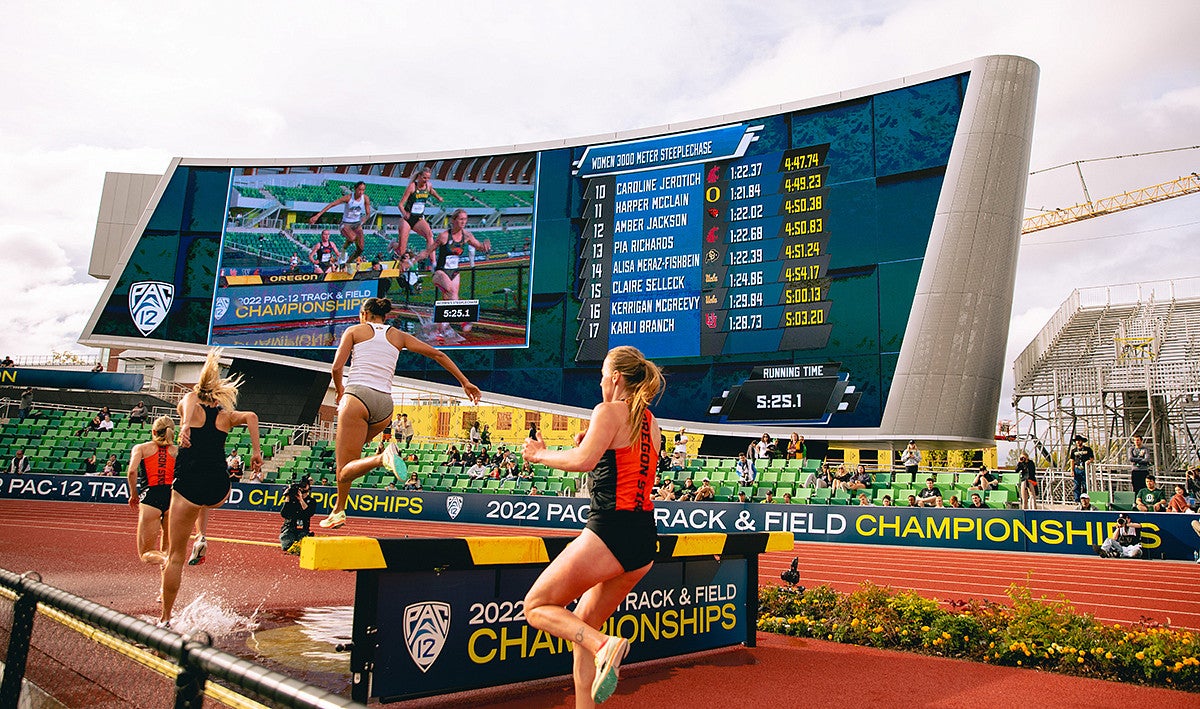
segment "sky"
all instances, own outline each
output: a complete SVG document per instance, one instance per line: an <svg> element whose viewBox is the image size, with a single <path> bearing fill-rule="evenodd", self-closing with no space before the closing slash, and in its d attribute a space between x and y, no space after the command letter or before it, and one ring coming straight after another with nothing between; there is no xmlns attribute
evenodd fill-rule
<svg viewBox="0 0 1200 709"><path fill-rule="evenodd" d="M302 1L171 3L112 0L101 5L81 2L25 3L7 7L0 34L0 232L0 282L9 286L0 304L0 355L48 355L52 351L94 352L76 342L105 285L86 273L105 171L162 174L172 157L274 157L345 156L492 147L617 132L769 106L921 73L989 54L1017 54L1038 62L1041 72L1031 171L1067 163L1200 145L1200 53L1195 52L1200 2L1011 1L1000 4L951 0L811 2L778 0L661 2L656 0L396 3L363 1L350 6ZM1007 362L1026 346L1074 288L1200 276L1200 194L1025 236L1019 260ZM1080 167L1093 199L1159 183L1200 170L1200 149L1085 163ZM1083 202L1079 174L1071 166L1030 176L1026 213ZM998 417L1011 416L1012 368L1008 369Z"/></svg>

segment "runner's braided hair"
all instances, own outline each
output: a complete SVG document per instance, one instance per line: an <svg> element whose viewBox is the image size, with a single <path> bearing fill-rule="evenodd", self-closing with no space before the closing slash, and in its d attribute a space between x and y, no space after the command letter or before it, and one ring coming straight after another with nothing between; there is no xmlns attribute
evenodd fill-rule
<svg viewBox="0 0 1200 709"><path fill-rule="evenodd" d="M612 349L607 357L614 372L618 372L624 376L630 415L629 414L630 444L636 441L639 434L645 410L663 391L665 384L664 378L659 367L647 358L637 349L631 346L619 346Z"/></svg>

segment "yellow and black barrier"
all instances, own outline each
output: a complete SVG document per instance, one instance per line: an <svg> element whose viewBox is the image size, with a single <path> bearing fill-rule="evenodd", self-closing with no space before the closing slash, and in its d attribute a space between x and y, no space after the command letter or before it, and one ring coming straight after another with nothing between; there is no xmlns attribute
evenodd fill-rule
<svg viewBox="0 0 1200 709"><path fill-rule="evenodd" d="M301 544L301 567L313 570L351 570L357 572L351 650L352 698L364 704L374 697L383 703L571 674L572 644L530 627L524 617L524 597L541 572L573 540L573 536L428 538L307 537ZM758 604L758 557L760 553L793 550L794 536L789 532L659 534L655 565L621 603L602 630L631 640L630 662L670 657L738 644L754 647Z"/></svg>

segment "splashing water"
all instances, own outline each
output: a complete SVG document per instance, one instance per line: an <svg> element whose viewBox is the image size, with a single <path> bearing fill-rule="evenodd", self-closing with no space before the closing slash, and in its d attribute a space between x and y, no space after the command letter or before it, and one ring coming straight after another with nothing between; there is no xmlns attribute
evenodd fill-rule
<svg viewBox="0 0 1200 709"><path fill-rule="evenodd" d="M201 631L205 632L215 639L246 631L253 631L259 627L255 618L257 609L248 617L242 616L226 606L222 599L215 597L210 598L207 592L203 592L195 599L173 614L171 628L183 634L194 634Z"/></svg>

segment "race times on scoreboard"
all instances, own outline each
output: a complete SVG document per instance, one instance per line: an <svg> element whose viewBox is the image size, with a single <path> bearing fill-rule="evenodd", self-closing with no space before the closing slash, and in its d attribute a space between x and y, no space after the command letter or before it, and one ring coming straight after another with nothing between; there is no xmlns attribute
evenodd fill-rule
<svg viewBox="0 0 1200 709"><path fill-rule="evenodd" d="M825 347L831 333L829 289L829 232L828 143L748 156L743 153L749 139L738 153L717 155L710 152L703 160L637 169L636 156L625 160L633 169L591 172L584 177L579 281L580 308L577 361L600 361L612 346L633 345L652 358L805 350Z"/></svg>

